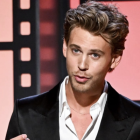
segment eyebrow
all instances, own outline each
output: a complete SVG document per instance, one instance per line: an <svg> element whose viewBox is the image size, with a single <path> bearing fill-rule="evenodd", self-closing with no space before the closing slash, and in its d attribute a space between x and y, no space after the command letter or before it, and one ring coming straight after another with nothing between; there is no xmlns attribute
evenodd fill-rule
<svg viewBox="0 0 140 140"><path fill-rule="evenodd" d="M96 53L106 54L104 52L98 49L91 49L90 52L95 52L93 53L97 52ZM81 47L75 44L70 44L69 47L71 48L72 47L76 47L77 49L81 49Z"/></svg>
<svg viewBox="0 0 140 140"><path fill-rule="evenodd" d="M69 47L72 48L70 47L75 47L79 49L81 49L81 47L75 44L70 44Z"/></svg>
<svg viewBox="0 0 140 140"><path fill-rule="evenodd" d="M104 52L98 49L93 49L89 51L99 53L103 54L101 55L106 54Z"/></svg>

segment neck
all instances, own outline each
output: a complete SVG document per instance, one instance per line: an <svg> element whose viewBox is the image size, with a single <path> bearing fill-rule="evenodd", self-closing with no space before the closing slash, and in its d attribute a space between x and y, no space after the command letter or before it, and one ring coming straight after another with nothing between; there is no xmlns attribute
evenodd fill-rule
<svg viewBox="0 0 140 140"><path fill-rule="evenodd" d="M70 83L70 81L66 86L66 93L67 99L69 106L80 112L85 113L85 112L87 113L92 105L97 102L100 97L104 87L104 84L101 85L103 86L98 86L98 88L97 89L93 89L90 93L90 91L85 93L81 92L83 93L79 92L73 90L75 89L72 89L72 87Z"/></svg>

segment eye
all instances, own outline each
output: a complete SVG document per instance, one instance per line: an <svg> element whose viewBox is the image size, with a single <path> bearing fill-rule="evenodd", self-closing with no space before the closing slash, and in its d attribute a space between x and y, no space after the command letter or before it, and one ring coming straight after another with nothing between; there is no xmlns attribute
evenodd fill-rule
<svg viewBox="0 0 140 140"><path fill-rule="evenodd" d="M96 59L100 57L100 55L96 53L94 53L91 55L93 58L97 58Z"/></svg>
<svg viewBox="0 0 140 140"><path fill-rule="evenodd" d="M74 53L78 53L81 52L77 49L72 49L72 52Z"/></svg>

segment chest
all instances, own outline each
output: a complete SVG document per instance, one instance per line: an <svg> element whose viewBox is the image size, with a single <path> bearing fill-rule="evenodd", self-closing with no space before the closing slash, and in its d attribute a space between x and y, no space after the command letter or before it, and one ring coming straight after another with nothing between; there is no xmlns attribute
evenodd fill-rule
<svg viewBox="0 0 140 140"><path fill-rule="evenodd" d="M91 118L90 114L84 114L86 115L75 113L77 112L72 111L71 114L71 119L75 128L77 134L79 139L81 140L84 134L91 123L92 121L92 116Z"/></svg>

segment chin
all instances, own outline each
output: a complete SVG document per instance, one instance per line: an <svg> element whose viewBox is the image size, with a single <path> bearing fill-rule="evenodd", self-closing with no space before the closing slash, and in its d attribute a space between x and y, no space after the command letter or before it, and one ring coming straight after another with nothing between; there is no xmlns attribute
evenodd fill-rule
<svg viewBox="0 0 140 140"><path fill-rule="evenodd" d="M73 90L77 92L83 93L87 92L91 90L91 87L88 86L87 83L81 84L83 83L72 82L71 85Z"/></svg>

